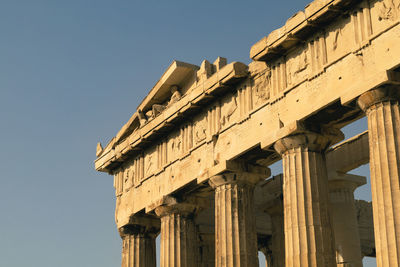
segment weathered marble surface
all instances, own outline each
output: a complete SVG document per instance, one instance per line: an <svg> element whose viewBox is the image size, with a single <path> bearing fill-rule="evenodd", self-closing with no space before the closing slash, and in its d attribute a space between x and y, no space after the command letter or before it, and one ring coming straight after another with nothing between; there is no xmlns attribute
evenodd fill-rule
<svg viewBox="0 0 400 267"><path fill-rule="evenodd" d="M375 246L371 244L371 225L359 220L366 209L364 204L353 205L352 194L354 179L346 173L370 161L377 262L379 266L398 266L400 257L399 162L398 134L400 130L398 102L400 79L400 0L316 0L287 20L284 26L272 32L251 47L250 56L253 62L248 65L238 62L229 63L225 58L218 58L212 63L204 59L200 66L174 61L140 104L131 118L105 147L98 143L96 150L95 169L113 174L116 193L116 224L119 229L134 224L136 215L145 215L163 221L161 231L168 240L180 240L180 236L167 232L193 225L190 239L202 246L186 251L197 255L181 261L206 266L215 264L199 255L213 255L217 261L222 258L231 262L229 266L238 266L245 261L248 266L256 264L254 257L256 243L268 256L271 265L277 264L289 266L328 266L346 264L346 258L358 267L362 255L375 255ZM265 180L270 174L268 166L282 158L284 169L282 189L279 198L266 189L271 182L252 183L253 176ZM369 132L360 134L341 144L339 129L363 116L368 116ZM165 215L160 208L187 202L198 207L189 215ZM243 173L247 176L242 180L219 186L212 182L217 177ZM350 214L351 222L342 223L332 218L342 213ZM354 234L347 248L343 251L343 236L346 231ZM214 254L203 248L212 238L217 239ZM283 214L272 212L271 203L281 203L283 199ZM279 236L278 218L284 221L285 243ZM226 249L235 242L246 244L246 249L231 246L231 252L222 253L221 246ZM220 237L226 236L228 232L237 238L223 245ZM286 259L275 251L285 246ZM222 227L220 223L206 222L215 219L229 223ZM243 225L246 229L232 228L235 223ZM163 259L172 253L166 246ZM214 204L216 210L210 213L210 201ZM220 207L225 207L227 213L221 215ZM242 184L253 184L250 190ZM340 208L343 203L350 204L344 209ZM330 141L321 146L327 136ZM173 223L177 228L165 228ZM245 217L243 209L251 215ZM253 204L252 193L257 199ZM317 225L304 218L311 218ZM246 233L243 240L241 230ZM251 212L254 203L255 211Z"/></svg>

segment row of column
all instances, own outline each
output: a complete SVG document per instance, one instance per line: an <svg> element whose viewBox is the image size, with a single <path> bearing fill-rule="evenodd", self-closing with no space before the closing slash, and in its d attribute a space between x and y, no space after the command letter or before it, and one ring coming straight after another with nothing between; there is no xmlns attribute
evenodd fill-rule
<svg viewBox="0 0 400 267"><path fill-rule="evenodd" d="M283 215L274 209L270 209L273 230L274 258L270 258L268 267L275 266L297 267L312 266L324 267L345 266L362 267L360 246L353 193L355 188L364 182L359 177L339 174L329 181L325 162L325 150L341 136L340 132L313 127L314 130L304 131L286 137L276 142L274 148L283 158ZM209 248L211 237L204 236L204 245L199 253L195 245L198 241L193 218L196 211L196 206L182 203L158 207L155 212L161 219L161 267L180 266L211 266L214 261L208 259L211 256L215 257L215 266L258 266L257 241L253 201L255 184L263 177L250 173L241 173L228 173L211 178L209 182L215 191L215 254ZM386 87L369 91L359 98L358 103L365 112L368 118L371 178L377 263L377 267L400 266L400 194L399 171L400 129L399 94L397 89ZM155 235L147 232L142 227L132 227L123 231L123 239L124 251L133 250L123 257L123 267L140 266L155 266ZM279 243L284 234L284 244Z"/></svg>

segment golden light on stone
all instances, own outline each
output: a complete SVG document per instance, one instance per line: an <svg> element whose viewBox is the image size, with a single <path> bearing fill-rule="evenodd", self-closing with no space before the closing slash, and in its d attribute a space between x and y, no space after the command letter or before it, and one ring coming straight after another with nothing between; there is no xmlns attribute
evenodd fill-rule
<svg viewBox="0 0 400 267"><path fill-rule="evenodd" d="M323 1L316 0L286 21L283 27L272 32L251 47L249 65L219 57L212 63L205 59L199 66L174 60L140 104L131 118L105 147L97 144L95 166L96 170L113 174L116 193L116 224L123 240L122 267L155 266L155 237L161 235L161 266L258 266L258 250L266 256L268 267L362 266L362 258L366 256L376 257L378 267L400 266L400 119L399 102L400 90L400 0L345 0ZM366 178L347 172L370 162L372 203L354 200L354 189L366 183ZM368 131L344 141L340 129L365 115L368 120ZM270 178L269 166L282 159L283 173Z"/></svg>

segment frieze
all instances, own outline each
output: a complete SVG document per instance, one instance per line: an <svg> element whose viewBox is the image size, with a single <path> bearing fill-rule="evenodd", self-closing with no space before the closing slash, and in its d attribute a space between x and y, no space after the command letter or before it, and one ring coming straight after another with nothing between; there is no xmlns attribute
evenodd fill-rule
<svg viewBox="0 0 400 267"><path fill-rule="evenodd" d="M370 7L370 11L372 24L372 30L374 34L378 34L383 31L384 31L389 27L398 22L400 13L400 0L373 0L369 2Z"/></svg>
<svg viewBox="0 0 400 267"><path fill-rule="evenodd" d="M252 89L252 106L254 107L258 107L263 104L270 98L271 84L271 71L269 68L265 68L265 71L261 72L260 74L253 78Z"/></svg>
<svg viewBox="0 0 400 267"><path fill-rule="evenodd" d="M134 183L133 179L134 173L134 165L132 161L128 161L128 162L124 169L123 174L123 190L124 192L128 192L132 187Z"/></svg>
<svg viewBox="0 0 400 267"><path fill-rule="evenodd" d="M399 2L394 0L385 0L380 3L378 20L390 20L395 21L393 20L397 19L400 6Z"/></svg>
<svg viewBox="0 0 400 267"><path fill-rule="evenodd" d="M200 114L194 118L193 126L194 128L194 146L197 146L207 139L207 132L208 120L207 122L208 116L208 112L202 112L204 113Z"/></svg>
<svg viewBox="0 0 400 267"><path fill-rule="evenodd" d="M327 64L332 63L342 58L352 52L355 48L354 28L352 22L352 18L350 15L344 14L341 19L326 28L326 38L327 60Z"/></svg>
<svg viewBox="0 0 400 267"><path fill-rule="evenodd" d="M309 77L310 73L310 60L311 56L308 50L308 46L300 46L299 48L287 56L287 81L288 87L292 87L305 80Z"/></svg>
<svg viewBox="0 0 400 267"><path fill-rule="evenodd" d="M154 174L157 170L157 161L158 159L157 148L155 145L144 151L144 179L146 179Z"/></svg>
<svg viewBox="0 0 400 267"><path fill-rule="evenodd" d="M168 138L167 145L167 161L170 163L174 161L181 156L182 152L182 141L180 129L171 133Z"/></svg>
<svg viewBox="0 0 400 267"><path fill-rule="evenodd" d="M221 99L221 111L220 124L222 129L227 127L231 125L232 123L233 122L237 120L239 112L238 111L238 106L237 93L229 93Z"/></svg>

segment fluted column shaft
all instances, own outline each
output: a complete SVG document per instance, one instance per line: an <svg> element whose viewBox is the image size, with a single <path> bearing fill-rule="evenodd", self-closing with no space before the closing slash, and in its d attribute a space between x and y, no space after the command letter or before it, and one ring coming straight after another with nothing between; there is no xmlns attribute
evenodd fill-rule
<svg viewBox="0 0 400 267"><path fill-rule="evenodd" d="M215 257L215 266L220 267L228 266L233 267L245 266L252 267L259 266L258 259L257 238L255 225L254 202L254 187L255 183L241 174L228 173L220 176L216 176L210 179L210 183L215 190L215 244L216 248Z"/></svg>
<svg viewBox="0 0 400 267"><path fill-rule="evenodd" d="M193 213L188 210L186 206L177 204L173 206L163 206L156 208L157 215L161 217L161 241L160 248L161 252L160 267L193 267L197 266L197 240L195 227L193 219Z"/></svg>
<svg viewBox="0 0 400 267"><path fill-rule="evenodd" d="M330 211L335 238L336 256L337 267L344 267L349 266L358 267L362 267L362 261L360 239L358 227L357 216L354 199L354 190L359 186L365 184L365 177L358 176L354 175L345 174L341 175L337 175L334 177L330 177L329 181Z"/></svg>
<svg viewBox="0 0 400 267"><path fill-rule="evenodd" d="M334 250L334 238L332 230L328 207L328 182L324 155L323 151L329 146L329 139L322 135L313 133L298 134L300 135L286 137L278 141L275 145L275 149L282 155L283 163L283 173L284 177L283 186L284 212L285 250L285 267L301 267L305 266L310 267L331 267L336 266Z"/></svg>
<svg viewBox="0 0 400 267"><path fill-rule="evenodd" d="M360 106L366 113L368 121L370 156L370 168L373 214L376 251L377 267L396 266L400 266L400 186L399 181L400 175L399 171L400 157L400 125L399 102L399 90L396 88L380 88L365 93L360 97L358 102Z"/></svg>
<svg viewBox="0 0 400 267"><path fill-rule="evenodd" d="M122 267L156 267L156 244L155 242L156 234L152 232L146 232L145 228L141 226L134 225L130 225L123 228L126 228L121 232L122 242Z"/></svg>

